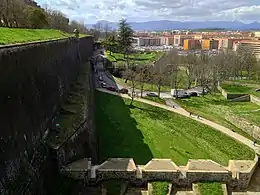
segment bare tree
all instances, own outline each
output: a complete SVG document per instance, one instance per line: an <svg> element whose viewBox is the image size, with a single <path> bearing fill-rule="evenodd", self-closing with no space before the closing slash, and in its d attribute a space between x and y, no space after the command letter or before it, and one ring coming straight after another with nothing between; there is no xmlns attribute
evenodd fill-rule
<svg viewBox="0 0 260 195"><path fill-rule="evenodd" d="M189 54L185 57L183 65L184 65L185 70L185 73L187 77L188 81L188 88L189 90L191 86L193 81L194 81L195 73L196 66L198 65L198 57L195 55Z"/></svg>
<svg viewBox="0 0 260 195"><path fill-rule="evenodd" d="M149 81L151 77L151 71L149 71L153 68L152 67L151 65L143 65L145 66L141 66L137 68L137 80L140 86L140 94L142 98L143 96L144 87L145 83Z"/></svg>
<svg viewBox="0 0 260 195"><path fill-rule="evenodd" d="M131 84L131 91L130 96L131 98L130 107L134 106L133 105L134 98L136 97L136 90L135 92L138 83L138 79L136 70L134 64L130 64L132 65L126 69L125 70L123 73L123 77L128 80L130 80Z"/></svg>

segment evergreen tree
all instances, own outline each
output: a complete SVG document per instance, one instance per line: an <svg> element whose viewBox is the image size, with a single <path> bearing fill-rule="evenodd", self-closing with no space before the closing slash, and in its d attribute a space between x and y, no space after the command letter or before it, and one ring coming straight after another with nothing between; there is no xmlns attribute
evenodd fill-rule
<svg viewBox="0 0 260 195"><path fill-rule="evenodd" d="M125 19L121 19L119 23L119 36L118 40L119 46L122 50L124 54L124 59L127 55L127 60L128 58L128 54L131 47L133 34L133 31L130 26L126 21Z"/></svg>

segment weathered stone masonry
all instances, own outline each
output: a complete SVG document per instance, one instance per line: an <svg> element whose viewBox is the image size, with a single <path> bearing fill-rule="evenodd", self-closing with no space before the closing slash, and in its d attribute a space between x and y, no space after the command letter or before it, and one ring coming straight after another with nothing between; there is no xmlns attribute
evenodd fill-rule
<svg viewBox="0 0 260 195"><path fill-rule="evenodd" d="M32 179L40 177L39 173L42 163L48 154L49 149L40 141L43 135L52 118L58 109L61 101L65 98L71 84L77 76L82 64L84 64L92 54L93 50L93 41L92 37L86 37L78 40L74 38L36 43L0 47L0 122L1 126L0 137L0 184L1 194L9 193L6 189L12 189L15 194L21 194L23 189L31 189L27 186L33 185ZM18 177L23 174L22 180ZM38 183L36 188L41 188ZM29 192L22 192L28 194Z"/></svg>

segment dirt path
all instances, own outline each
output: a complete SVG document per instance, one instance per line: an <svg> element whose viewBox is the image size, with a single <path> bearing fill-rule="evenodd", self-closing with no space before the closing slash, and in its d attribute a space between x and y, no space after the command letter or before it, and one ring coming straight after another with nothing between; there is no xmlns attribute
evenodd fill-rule
<svg viewBox="0 0 260 195"><path fill-rule="evenodd" d="M252 141L234 132L230 129L211 121L201 117L198 118L197 116L190 116L190 113L185 110L182 108L181 107L173 108L166 105L160 104L146 99L140 98L135 98L135 101L143 102L144 103L154 106L162 108L167 110L190 118L204 124L209 126L241 142L254 150L255 150L256 153L260 153L260 146L258 145L254 145ZM109 91L105 89L100 89L100 88L96 90L114 95L120 96L126 98L131 98L126 94L121 94L114 92Z"/></svg>

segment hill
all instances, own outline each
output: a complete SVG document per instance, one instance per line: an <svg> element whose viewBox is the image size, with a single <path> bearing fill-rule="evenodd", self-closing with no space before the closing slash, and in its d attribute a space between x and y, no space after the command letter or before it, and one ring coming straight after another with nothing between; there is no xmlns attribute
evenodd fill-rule
<svg viewBox="0 0 260 195"><path fill-rule="evenodd" d="M158 21L136 22L130 22L130 24L134 30L153 30L160 31L165 30L180 29L185 30L204 29L208 29L208 28L212 29L217 28L217 29L238 30L251 30L260 29L260 23L256 22L251 23L247 24L237 21L186 21L182 22L178 21L160 20ZM107 24L108 24L109 27L113 29L117 29L117 23L103 20L97 22L102 25ZM94 25L91 24L87 25L89 26L89 27Z"/></svg>

